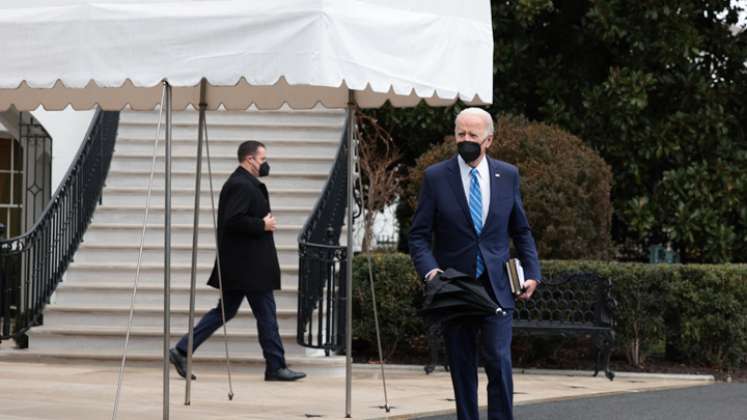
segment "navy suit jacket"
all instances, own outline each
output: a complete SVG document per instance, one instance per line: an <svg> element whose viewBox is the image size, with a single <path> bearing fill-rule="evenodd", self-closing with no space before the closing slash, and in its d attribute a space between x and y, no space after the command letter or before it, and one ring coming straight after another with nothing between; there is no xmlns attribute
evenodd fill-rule
<svg viewBox="0 0 747 420"><path fill-rule="evenodd" d="M426 169L409 237L410 254L418 273L422 278L434 268L446 269L453 268L464 273L475 274L477 252L481 253L492 288L499 304L506 309L514 308L514 300L508 284L505 262L510 258L509 237L512 238L527 279L541 280L539 261L535 243L522 203L518 169L511 164L485 156L488 160L491 192L488 214L480 235L476 235L471 218L460 173L458 161L456 157L434 164Z"/></svg>

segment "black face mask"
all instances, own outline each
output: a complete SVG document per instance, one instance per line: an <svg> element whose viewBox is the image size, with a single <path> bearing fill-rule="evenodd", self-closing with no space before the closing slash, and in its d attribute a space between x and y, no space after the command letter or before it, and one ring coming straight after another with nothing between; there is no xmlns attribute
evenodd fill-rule
<svg viewBox="0 0 747 420"><path fill-rule="evenodd" d="M476 160L480 156L481 152L481 143L474 142L465 140L457 144L459 154L466 163L470 163Z"/></svg>
<svg viewBox="0 0 747 420"><path fill-rule="evenodd" d="M264 177L269 175L270 171L270 167L269 163L266 161L260 165L259 170L259 177Z"/></svg>

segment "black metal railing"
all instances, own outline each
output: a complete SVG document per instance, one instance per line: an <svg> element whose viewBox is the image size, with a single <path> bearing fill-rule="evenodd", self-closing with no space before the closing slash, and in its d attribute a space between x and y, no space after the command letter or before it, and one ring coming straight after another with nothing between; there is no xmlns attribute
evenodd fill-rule
<svg viewBox="0 0 747 420"><path fill-rule="evenodd" d="M299 271L297 343L306 347L324 349L327 355L338 352L344 347L345 327L345 281L347 248L340 245L340 235L346 212L348 153L348 130L346 125L332 170L321 195L298 237L299 247Z"/></svg>
<svg viewBox="0 0 747 420"><path fill-rule="evenodd" d="M42 324L42 310L56 288L73 257L89 224L102 191L111 160L119 121L119 113L97 111L74 160L52 198L33 226L24 235L0 241L0 340L12 338L22 347L27 346L26 332L33 326Z"/></svg>
<svg viewBox="0 0 747 420"><path fill-rule="evenodd" d="M24 197L23 201L22 218L23 222L15 234L26 232L29 227L33 226L49 203L52 194L51 178L52 138L46 130L33 115L27 112L20 112L18 126L20 141L24 150L23 175L23 190Z"/></svg>

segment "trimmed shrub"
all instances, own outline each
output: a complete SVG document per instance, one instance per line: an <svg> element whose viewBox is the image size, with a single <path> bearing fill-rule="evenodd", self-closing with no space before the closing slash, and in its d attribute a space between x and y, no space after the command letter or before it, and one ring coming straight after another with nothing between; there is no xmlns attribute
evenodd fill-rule
<svg viewBox="0 0 747 420"><path fill-rule="evenodd" d="M425 333L425 324L417 312L422 305L422 282L418 277L408 255L400 253L372 253L372 266L381 333L384 357L388 359L394 357L401 359L414 353L421 354L426 352ZM354 258L353 267L353 338L358 342L358 346L367 347L370 354L376 352L376 336L367 259L365 255L359 255Z"/></svg>
<svg viewBox="0 0 747 420"><path fill-rule="evenodd" d="M539 256L552 259L609 259L613 253L610 231L612 210L610 195L612 175L609 166L591 149L576 137L556 127L530 122L521 117L502 116L497 119L495 138L488 154L517 166L520 170L522 198L537 243ZM411 206L415 207L424 171L430 165L452 157L457 153L453 138L449 137L442 144L435 146L418 159L405 188L405 198Z"/></svg>
<svg viewBox="0 0 747 420"><path fill-rule="evenodd" d="M747 285L747 265L659 265L590 261L542 261L544 277L571 272L594 272L613 281L612 293L618 304L615 314L616 353L625 353L630 364L637 366L644 364L647 356L667 350L666 359L694 366L705 366L727 371L747 366ZM417 311L422 304L421 285L407 255L399 253L381 253L373 255L373 263L383 342L387 357L394 360L406 360L414 354L425 354L425 326ZM375 347L375 339L366 261L363 256L354 260L354 337Z"/></svg>

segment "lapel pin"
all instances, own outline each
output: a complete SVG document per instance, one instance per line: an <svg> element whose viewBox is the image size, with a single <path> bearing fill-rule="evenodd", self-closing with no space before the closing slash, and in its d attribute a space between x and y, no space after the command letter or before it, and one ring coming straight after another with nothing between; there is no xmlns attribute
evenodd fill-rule
<svg viewBox="0 0 747 420"><path fill-rule="evenodd" d="M495 175L495 177L500 177L500 174L496 172Z"/></svg>

